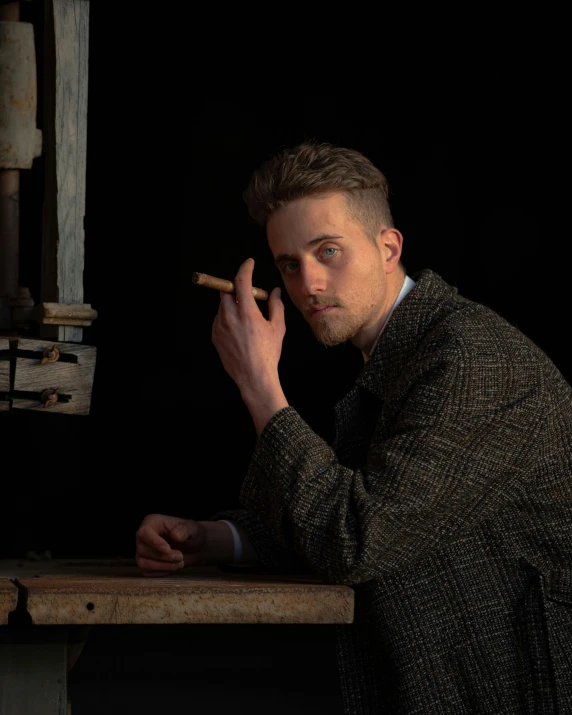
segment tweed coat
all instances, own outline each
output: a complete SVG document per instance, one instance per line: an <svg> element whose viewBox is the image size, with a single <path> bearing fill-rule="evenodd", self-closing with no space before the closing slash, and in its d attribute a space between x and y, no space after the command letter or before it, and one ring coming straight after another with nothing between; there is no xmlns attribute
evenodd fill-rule
<svg viewBox="0 0 572 715"><path fill-rule="evenodd" d="M572 390L548 357L531 341L492 310L465 298L429 269L414 276L416 285L396 308L374 352L348 394L336 405L336 435L332 446L319 437L290 405L274 415L259 437L240 493L244 509L223 514L243 525L265 569L281 570L301 562L327 582L350 585L356 591L354 624L338 627L339 665L346 714L485 714L572 713Z"/></svg>

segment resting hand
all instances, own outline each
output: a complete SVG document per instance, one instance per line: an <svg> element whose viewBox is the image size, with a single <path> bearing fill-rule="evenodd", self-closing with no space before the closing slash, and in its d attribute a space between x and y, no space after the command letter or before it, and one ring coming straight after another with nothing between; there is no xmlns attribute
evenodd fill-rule
<svg viewBox="0 0 572 715"><path fill-rule="evenodd" d="M136 533L136 562L144 576L165 576L186 566L229 563L233 560L234 546L232 532L225 522L197 521L158 514L152 514L145 517Z"/></svg>

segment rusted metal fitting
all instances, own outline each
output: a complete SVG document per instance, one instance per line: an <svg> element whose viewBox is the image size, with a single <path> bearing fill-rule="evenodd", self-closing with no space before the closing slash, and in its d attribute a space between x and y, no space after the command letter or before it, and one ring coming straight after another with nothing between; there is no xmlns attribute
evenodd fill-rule
<svg viewBox="0 0 572 715"><path fill-rule="evenodd" d="M47 389L42 392L41 399L43 407L48 407L54 404L58 401L58 396L57 389Z"/></svg>
<svg viewBox="0 0 572 715"><path fill-rule="evenodd" d="M42 365L48 363L53 363L57 361L60 357L60 353L56 345L52 345L54 346L45 348L41 362Z"/></svg>

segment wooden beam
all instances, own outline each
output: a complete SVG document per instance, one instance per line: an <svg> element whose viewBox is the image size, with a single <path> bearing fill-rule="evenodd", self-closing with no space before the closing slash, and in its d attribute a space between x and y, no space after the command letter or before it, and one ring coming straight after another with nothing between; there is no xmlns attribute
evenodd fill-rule
<svg viewBox="0 0 572 715"><path fill-rule="evenodd" d="M42 257L42 302L82 304L84 300L83 276L84 266L84 227L87 149L88 61L89 39L89 0L45 0L45 17L44 138L46 150L46 163ZM79 326L43 325L40 336L66 342L81 342L83 330Z"/></svg>
<svg viewBox="0 0 572 715"><path fill-rule="evenodd" d="M229 573L212 566L192 567L159 579L144 578L133 560L54 559L34 562L0 561L0 578L17 578L19 586L26 592L26 607L34 626L80 626L123 624L229 623L320 624L351 624L354 616L354 591L348 586L326 584L312 574L273 574Z"/></svg>
<svg viewBox="0 0 572 715"><path fill-rule="evenodd" d="M50 412L57 412L80 415L89 415L96 359L96 347L69 343L57 343L59 360L42 364L42 356L46 350L51 350L54 346L44 340L18 339L18 352L26 351L36 357L17 357L14 381L14 395L12 399L12 409L43 410L47 408ZM45 405L40 397L47 390L66 396L66 401L58 399ZM37 393L37 397L33 398L23 396L27 392ZM74 361L63 361L66 356Z"/></svg>
<svg viewBox="0 0 572 715"><path fill-rule="evenodd" d="M0 412L10 411L10 403L6 396L10 391L11 387L10 382L10 359L0 359ZM10 344L8 339L4 338L0 338L0 353L6 354L10 349Z"/></svg>
<svg viewBox="0 0 572 715"><path fill-rule="evenodd" d="M26 643L0 642L0 715L66 715L67 707L66 658L66 646L65 642L30 642Z"/></svg>

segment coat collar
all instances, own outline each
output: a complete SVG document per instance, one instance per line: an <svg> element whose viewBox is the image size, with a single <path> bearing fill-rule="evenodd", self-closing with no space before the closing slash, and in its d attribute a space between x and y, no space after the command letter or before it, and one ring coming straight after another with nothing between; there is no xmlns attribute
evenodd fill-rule
<svg viewBox="0 0 572 715"><path fill-rule="evenodd" d="M383 399L383 386L385 381L395 379L416 349L424 335L447 313L451 311L455 303L466 302L459 296L456 288L448 284L437 274L428 268L411 276L416 284L395 309L375 349L356 380L356 385L367 389L380 399Z"/></svg>

